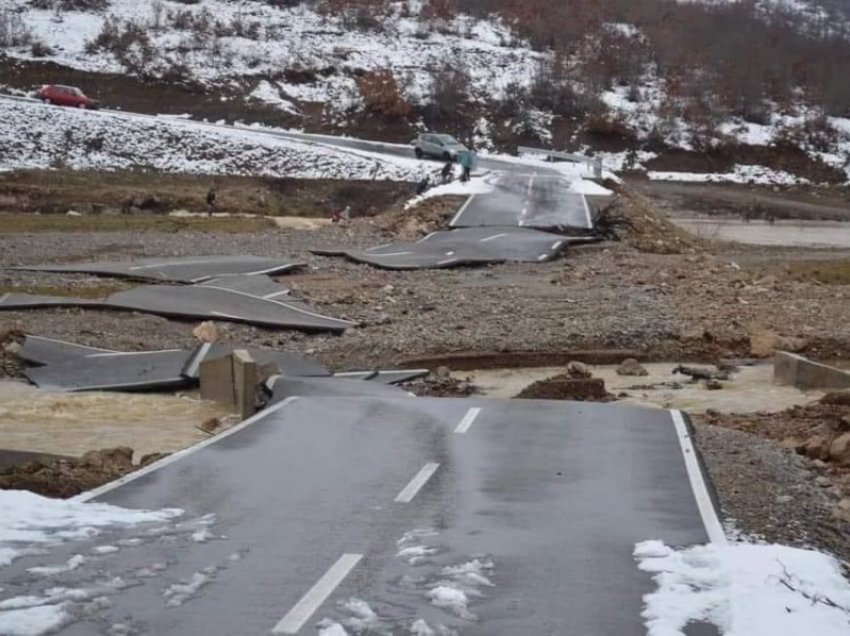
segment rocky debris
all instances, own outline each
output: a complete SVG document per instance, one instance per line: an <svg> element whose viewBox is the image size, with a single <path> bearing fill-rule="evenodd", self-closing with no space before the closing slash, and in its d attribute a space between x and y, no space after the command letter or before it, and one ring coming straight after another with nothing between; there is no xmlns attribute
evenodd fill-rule
<svg viewBox="0 0 850 636"><path fill-rule="evenodd" d="M192 334L197 340L203 343L213 343L217 341L219 337L218 329L215 323L211 321L204 321L198 325L193 329Z"/></svg>
<svg viewBox="0 0 850 636"><path fill-rule="evenodd" d="M214 435L222 431L224 427L220 419L218 418L210 418L198 426L200 430L210 435Z"/></svg>
<svg viewBox="0 0 850 636"><path fill-rule="evenodd" d="M145 465L162 458L166 454L158 453L146 455L138 466L132 462L133 450L126 446L88 452L80 458L50 458L46 457L8 468L0 473L0 488L32 491L40 495L64 498L71 497L114 480Z"/></svg>
<svg viewBox="0 0 850 636"><path fill-rule="evenodd" d="M601 378L580 378L572 377L567 374L563 374L532 383L515 396L515 399L542 399L603 402L611 401L617 398L607 392L604 382Z"/></svg>
<svg viewBox="0 0 850 636"><path fill-rule="evenodd" d="M770 330L759 329L750 333L750 354L757 358L765 358L771 356L777 351L786 351L794 353L800 352L806 349L808 342L805 338L784 336L774 331Z"/></svg>
<svg viewBox="0 0 850 636"><path fill-rule="evenodd" d="M566 374L569 378L576 379L587 379L592 377L592 371L586 364L578 361L570 361L567 365L566 370Z"/></svg>
<svg viewBox="0 0 850 636"><path fill-rule="evenodd" d="M719 380L713 379L706 380L704 385L707 390L718 390L723 389L723 384Z"/></svg>
<svg viewBox="0 0 850 636"><path fill-rule="evenodd" d="M844 392L837 392L826 396L818 401L774 413L764 412L745 414L724 414L714 411L694 417L695 421L722 427L742 430L770 440L818 465L834 477L850 492L850 405L843 402L844 398L837 398Z"/></svg>
<svg viewBox="0 0 850 636"><path fill-rule="evenodd" d="M441 367L427 376L399 386L419 397L468 397L476 393L478 389L469 377L462 379L452 377L448 367Z"/></svg>
<svg viewBox="0 0 850 636"><path fill-rule="evenodd" d="M607 232L607 237L624 241L639 251L660 254L671 254L694 253L702 251L703 247L699 239L672 223L660 213L650 200L621 184L608 180L603 184L617 193L617 199L597 216L597 225Z"/></svg>
<svg viewBox="0 0 850 636"><path fill-rule="evenodd" d="M461 196L446 196L427 199L414 207L407 209L399 209L374 218L374 224L395 240L401 241L416 240L434 231L448 229L450 220L467 199Z"/></svg>
<svg viewBox="0 0 850 636"><path fill-rule="evenodd" d="M828 460L843 466L850 466L850 433L843 433L831 441L829 445L828 456Z"/></svg>
<svg viewBox="0 0 850 636"><path fill-rule="evenodd" d="M692 382L703 380L707 382L719 380L729 380L731 377L731 371L727 368L717 368L713 369L698 367L690 367L682 365L678 365L673 369L672 373L690 376Z"/></svg>
<svg viewBox="0 0 850 636"><path fill-rule="evenodd" d="M619 366L616 370L616 373L621 376L644 376L648 375L648 371L634 358L626 358Z"/></svg>
<svg viewBox="0 0 850 636"><path fill-rule="evenodd" d="M696 441L718 495L723 515L734 522L735 529L747 535L757 536L767 541L802 547L816 547L831 553L844 560L850 560L850 519L837 515L843 497L840 476L831 473L829 466L810 461L772 440L738 430L696 423Z"/></svg>
<svg viewBox="0 0 850 636"><path fill-rule="evenodd" d="M846 406L850 407L850 390L843 390L839 391L830 392L823 396L819 401L819 403L827 405Z"/></svg>

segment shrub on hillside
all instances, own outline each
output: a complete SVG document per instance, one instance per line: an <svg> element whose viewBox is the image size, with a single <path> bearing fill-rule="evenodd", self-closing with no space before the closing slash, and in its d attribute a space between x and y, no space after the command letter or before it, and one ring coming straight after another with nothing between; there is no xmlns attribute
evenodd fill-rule
<svg viewBox="0 0 850 636"><path fill-rule="evenodd" d="M357 78L356 82L367 111L384 116L395 117L403 117L409 115L412 109L409 103L402 94L398 84L390 70L380 70L365 73Z"/></svg>
<svg viewBox="0 0 850 636"><path fill-rule="evenodd" d="M34 40L31 44L30 52L33 57L38 58L45 57L53 55L54 51L47 45L42 41L38 40Z"/></svg>

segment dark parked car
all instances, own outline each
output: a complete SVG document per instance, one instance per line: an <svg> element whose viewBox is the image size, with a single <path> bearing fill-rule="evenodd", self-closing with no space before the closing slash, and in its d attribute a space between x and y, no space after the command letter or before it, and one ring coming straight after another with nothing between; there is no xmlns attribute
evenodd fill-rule
<svg viewBox="0 0 850 636"><path fill-rule="evenodd" d="M88 97L79 89L75 87L60 85L43 85L36 93L36 97L46 103L64 106L69 106L87 109L97 109L99 105L97 101Z"/></svg>
<svg viewBox="0 0 850 636"><path fill-rule="evenodd" d="M460 153L468 150L466 147L450 135L445 134L427 133L423 133L411 142L417 159L426 156L435 157L447 161L455 161Z"/></svg>

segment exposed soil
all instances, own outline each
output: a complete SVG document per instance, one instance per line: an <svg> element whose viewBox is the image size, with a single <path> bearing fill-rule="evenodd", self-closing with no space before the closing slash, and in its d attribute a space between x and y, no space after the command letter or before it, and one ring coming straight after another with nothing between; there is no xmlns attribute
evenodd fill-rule
<svg viewBox="0 0 850 636"><path fill-rule="evenodd" d="M197 229L208 231L223 229L234 219L150 219L171 211L207 212L206 196L212 187L216 194L215 212L275 216L329 217L333 211L350 205L352 217L377 215L394 208L411 195L411 186L394 182L284 179L165 174L139 171L97 172L58 170L0 172L0 214L17 215L2 217L0 233L21 226L26 229L27 217L20 213L38 212L44 215L66 214L70 210L86 215L90 222L75 217L62 220L33 219L28 220L33 231L46 227L62 230L75 224L90 230L102 225L105 229L122 230L144 229L142 223L184 226L200 223ZM242 221L247 230L259 230L267 225ZM66 226L54 227L63 220ZM106 218L120 214L120 219Z"/></svg>
<svg viewBox="0 0 850 636"><path fill-rule="evenodd" d="M609 401L615 398L607 393L603 379L597 378L575 378L562 374L532 383L515 396L518 399L537 399L583 401Z"/></svg>
<svg viewBox="0 0 850 636"><path fill-rule="evenodd" d="M28 490L44 496L67 498L95 488L166 456L160 453L147 455L142 458L139 464L132 464L133 450L125 447L87 452L82 458L46 456L0 470L0 489Z"/></svg>

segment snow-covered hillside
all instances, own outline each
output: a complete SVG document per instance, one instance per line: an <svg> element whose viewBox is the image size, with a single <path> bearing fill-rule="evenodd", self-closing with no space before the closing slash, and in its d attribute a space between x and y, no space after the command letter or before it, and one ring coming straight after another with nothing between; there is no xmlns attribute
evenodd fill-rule
<svg viewBox="0 0 850 636"><path fill-rule="evenodd" d="M267 132L208 125L183 119L140 116L66 109L25 101L4 100L0 105L0 170L62 167L74 169L110 170L144 168L166 172L279 177L409 181L416 181L426 168L421 161L291 141Z"/></svg>
<svg viewBox="0 0 850 636"><path fill-rule="evenodd" d="M99 9L63 10L33 8L52 5L43 0L0 0L0 52L19 62L52 61L73 72L124 74L143 83L184 86L189 93L234 106L240 118L243 104L279 114L273 124L405 141L416 129L445 128L480 150L514 150L520 142L594 153L604 146L610 169L641 169L665 148L696 153L726 151L725 174L739 173L734 164L785 169L787 162L762 157L765 147L800 148L817 168L804 175L811 182L850 180L850 121L840 109L812 103L814 91L788 85L780 101L766 87L783 83L768 55L753 72L730 78L740 65L701 70L701 53L690 60L680 41L687 33L667 34L649 22L595 21L550 46L534 45L520 34L520 18L425 15L428 0L388 0L373 12L321 12L322 2L279 3L256 0L73 0L74 7L100 5ZM810 57L847 23L838 19L840 5L824 0L760 0L754 8L774 20L787 14L800 22L782 33L814 28L821 38L799 54ZM822 83L823 104L842 104L841 87ZM735 0L680 0L680 6L744 6ZM741 145L756 147L756 156L737 158L729 149ZM657 61L660 49L675 52L666 66ZM727 58L735 55L724 40L716 45ZM807 75L830 78L837 73L826 68ZM748 39L723 33L730 45ZM96 79L86 87L98 94ZM164 101L162 112L176 112ZM729 26L727 17L713 27Z"/></svg>
<svg viewBox="0 0 850 636"><path fill-rule="evenodd" d="M510 83L529 83L541 56L520 43L511 30L498 21L484 21L462 16L442 25L437 32L408 8L412 3L398 2L378 25L354 27L342 17L322 15L306 6L280 8L257 1L230 2L211 0L188 4L166 0L112 0L106 10L94 12L33 10L22 0L0 0L0 9L19 11L25 27L51 51L46 58L71 68L100 72L138 72L157 77L187 77L211 86L234 83L250 91L256 99L290 108L291 101L324 103L338 112L363 106L355 77L367 71L390 70L411 103L420 103L433 93L434 73L461 61L470 81L468 91L480 98L499 98ZM114 24L120 43L103 42L97 50L93 44L104 31L104 24ZM11 54L21 59L33 59L31 46L12 47Z"/></svg>

